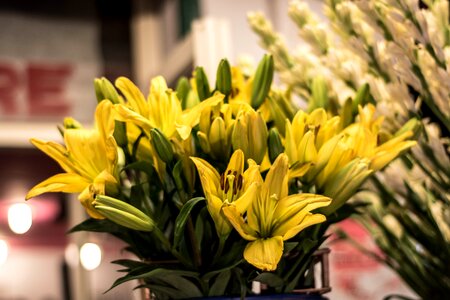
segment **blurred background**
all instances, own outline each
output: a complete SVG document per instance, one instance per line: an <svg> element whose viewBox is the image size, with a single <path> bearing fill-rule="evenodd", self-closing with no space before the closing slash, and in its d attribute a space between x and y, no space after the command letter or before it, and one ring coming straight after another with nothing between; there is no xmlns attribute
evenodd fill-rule
<svg viewBox="0 0 450 300"><path fill-rule="evenodd" d="M105 294L104 293L119 275L111 261L127 257L122 245L110 236L81 233L66 235L66 231L87 217L76 198L62 194L46 194L25 203L24 196L32 186L60 171L58 165L30 145L29 138L34 137L46 140L62 141L56 126L68 115L87 125L91 124L96 103L93 82L94 77L104 76L113 81L119 76L129 77L146 91L152 77L161 73L172 87L180 75L190 76L194 66L202 65L213 83L217 64L225 56L234 64L243 61L257 63L264 53L247 23L246 14L250 11L261 11L273 22L275 29L286 37L287 44L293 47L299 42L294 24L287 17L288 0L173 0L95 1L79 0L49 1L17 0L19 1L0 1L0 299L140 299L140 292L131 292L136 283L122 285ZM380 299L388 293L409 293L401 282L389 270L359 253L345 243L331 245L331 284L333 289L329 299ZM372 241L365 231L349 221L342 226L360 241L369 245ZM321 1L309 0L310 5L315 11L320 11Z"/></svg>

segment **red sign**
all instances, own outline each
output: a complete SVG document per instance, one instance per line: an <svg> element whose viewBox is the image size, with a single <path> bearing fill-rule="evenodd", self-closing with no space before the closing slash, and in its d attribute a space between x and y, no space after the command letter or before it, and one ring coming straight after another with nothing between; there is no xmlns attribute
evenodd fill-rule
<svg viewBox="0 0 450 300"><path fill-rule="evenodd" d="M10 63L0 62L0 114L12 119L16 117L24 118L43 117L60 117L70 114L71 106L71 102L66 97L66 93L67 85L73 74L73 69L71 64L57 64L35 63L16 64Z"/></svg>

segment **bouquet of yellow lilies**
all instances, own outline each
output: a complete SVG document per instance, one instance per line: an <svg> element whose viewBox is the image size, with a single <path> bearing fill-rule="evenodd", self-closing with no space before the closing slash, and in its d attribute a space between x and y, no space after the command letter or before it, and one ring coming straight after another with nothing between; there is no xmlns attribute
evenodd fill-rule
<svg viewBox="0 0 450 300"><path fill-rule="evenodd" d="M381 130L383 118L375 115L375 107L359 93L339 114L333 115L321 108L304 111L296 108L289 92L275 89L272 85L274 59L266 54L253 74L245 74L237 67L230 67L228 60L222 60L218 67L216 84L212 90L202 67L196 68L192 79L181 78L175 90L170 89L162 77L153 78L147 98L128 78L118 78L114 85L104 78L94 80L98 102L94 129L86 129L73 119L66 118L61 129L65 145L33 139L33 144L60 164L64 171L38 184L29 191L26 199L48 192L80 193L78 197L90 218L71 230L106 232L126 242L137 260L121 260L113 262L124 267L126 274L114 283L112 287L129 280L137 279L158 299L227 295L248 295L252 293L252 282L258 281L267 284L267 293L289 293L295 288L308 286L308 271L313 253L326 240L326 230L331 224L350 216L356 204L347 203L367 178L413 145L414 120L395 133L389 134Z"/></svg>

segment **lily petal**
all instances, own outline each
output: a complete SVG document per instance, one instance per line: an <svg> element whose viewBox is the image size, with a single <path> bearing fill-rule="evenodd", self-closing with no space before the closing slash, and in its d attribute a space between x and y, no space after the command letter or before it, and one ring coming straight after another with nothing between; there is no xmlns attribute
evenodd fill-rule
<svg viewBox="0 0 450 300"><path fill-rule="evenodd" d="M89 185L89 181L77 174L69 173L61 173L53 176L47 179L33 187L26 195L26 199L32 198L44 193L51 192L77 193L81 192Z"/></svg>
<svg viewBox="0 0 450 300"><path fill-rule="evenodd" d="M271 271L276 270L279 261L280 261L283 251L283 240L281 236L276 236L271 238L263 239L259 239L249 243L246 247L244 251L244 257L249 263L258 268L264 271Z"/></svg>
<svg viewBox="0 0 450 300"><path fill-rule="evenodd" d="M319 214L313 214L309 213L303 220L300 224L292 228L286 232L283 236L283 240L287 240L293 237L299 233L301 231L307 227L320 223L324 222L326 219L325 215Z"/></svg>
<svg viewBox="0 0 450 300"><path fill-rule="evenodd" d="M232 225L244 239L251 241L253 241L257 240L256 233L248 224L246 224L243 218L234 205L227 205L222 208L223 212Z"/></svg>
<svg viewBox="0 0 450 300"><path fill-rule="evenodd" d="M288 158L285 154L280 154L277 158L272 166L266 176L265 183L264 183L267 187L269 191L269 196L276 195L278 199L282 199L288 195L288 178L287 174L289 169L289 165Z"/></svg>
<svg viewBox="0 0 450 300"><path fill-rule="evenodd" d="M116 87L120 90L127 100L128 103L134 111L144 116L148 116L148 110L145 98L141 92L132 81L125 77L119 77L115 82Z"/></svg>
<svg viewBox="0 0 450 300"><path fill-rule="evenodd" d="M200 158L194 157L190 157L196 166L199 173L203 188L206 195L205 185L209 187L209 191L207 192L217 195L220 187L220 176L216 169L212 166L205 160Z"/></svg>

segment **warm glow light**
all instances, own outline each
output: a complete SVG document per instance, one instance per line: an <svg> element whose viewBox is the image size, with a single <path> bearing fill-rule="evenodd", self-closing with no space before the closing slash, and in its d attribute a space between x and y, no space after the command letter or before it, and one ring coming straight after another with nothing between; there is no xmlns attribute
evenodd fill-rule
<svg viewBox="0 0 450 300"><path fill-rule="evenodd" d="M14 233L19 234L23 234L27 232L30 228L32 224L32 212L31 208L28 204L24 203L17 203L10 206L8 210L8 223L10 228Z"/></svg>
<svg viewBox="0 0 450 300"><path fill-rule="evenodd" d="M102 252L100 248L97 244L93 243L87 243L83 244L80 250L80 260L83 267L87 270L93 270L99 266L101 262L102 256Z"/></svg>
<svg viewBox="0 0 450 300"><path fill-rule="evenodd" d="M79 262L79 250L77 245L73 243L71 243L66 247L65 252L65 260L69 266L74 267L78 266Z"/></svg>
<svg viewBox="0 0 450 300"><path fill-rule="evenodd" d="M2 266L6 261L8 254L8 247L7 243L3 240L0 240L0 266Z"/></svg>

